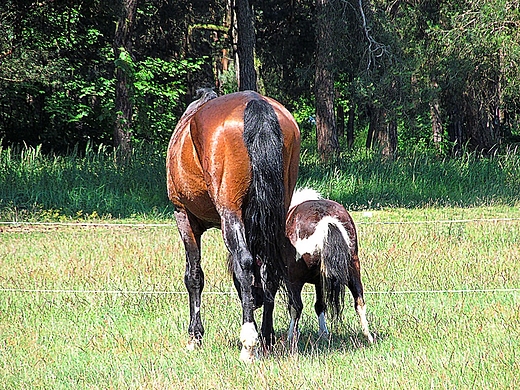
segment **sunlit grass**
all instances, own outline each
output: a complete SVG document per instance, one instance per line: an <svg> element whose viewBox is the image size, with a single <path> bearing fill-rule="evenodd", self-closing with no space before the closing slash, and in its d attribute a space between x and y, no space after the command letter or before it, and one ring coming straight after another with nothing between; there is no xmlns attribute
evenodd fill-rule
<svg viewBox="0 0 520 390"><path fill-rule="evenodd" d="M49 221L78 219L121 218L171 218L173 208L166 195L164 150L142 147L136 149L129 163L123 166L115 163L114 155L102 146L94 150L89 146L86 150L66 156L44 156L39 148L14 149L10 148L0 149L0 220L44 220ZM520 180L520 154L515 150L499 155L484 158L468 152L457 158L443 158L434 155L416 152L403 153L392 160L385 160L375 153L363 151L347 155L328 165L319 164L314 156L303 148L298 186L310 186L320 191L325 196L340 202L352 210L383 210L387 208L470 207L519 207L518 184Z"/></svg>
<svg viewBox="0 0 520 390"><path fill-rule="evenodd" d="M380 222L398 219L390 210L373 211L370 218L362 211L353 213L358 226L363 281L365 285L369 322L378 342L368 346L361 333L357 318L349 303L342 323L331 326L332 340L318 339L311 288L304 295L305 307L301 323L300 353L291 357L284 344L288 321L285 299L280 295L275 312L275 330L279 338L273 355L262 358L250 367L238 361L241 309L226 265L227 255L218 230L212 230L203 237L206 285L202 311L206 332L203 348L192 353L186 351L188 307L183 280L184 252L175 226L148 227L2 226L0 252L0 359L1 388L191 388L365 388L369 389L452 388L513 388L519 367L518 353L520 334L520 292L502 290L519 288L520 272L520 221L429 223L417 223L427 214L430 221L459 215L460 211L445 209L408 210L405 224L386 224ZM491 209L467 209L470 216L486 215ZM423 292L462 289L468 292ZM520 211L511 211L510 218L520 218ZM388 293L413 290L417 292L402 294ZM65 291L31 291L48 289ZM473 292L480 289L497 291Z"/></svg>
<svg viewBox="0 0 520 390"><path fill-rule="evenodd" d="M367 346L350 302L344 312L344 321L331 326L332 339L318 338L311 286L305 289L299 354L289 355L285 342L288 319L286 298L279 294L275 314L275 330L279 340L273 353L250 366L238 362L241 309L227 266L227 254L218 229L207 232L203 238L203 267L206 277L202 314L206 330L203 348L191 354L185 350L189 312L183 279L185 256L166 196L162 152L137 150L132 163L121 168L103 148L62 157L42 155L39 149L0 149L0 221L62 221L73 225L0 224L0 388L13 389L83 388L156 389L262 389L283 388L316 389L515 388L519 368L520 312L520 214L518 190L520 179L520 157L514 153L482 159L470 153L453 160L414 153L387 162L370 153L347 156L334 166L322 166L303 151L299 181L348 206L357 225L369 321L378 343ZM130 223L135 226L79 226L76 222ZM159 226L137 225L139 221Z"/></svg>

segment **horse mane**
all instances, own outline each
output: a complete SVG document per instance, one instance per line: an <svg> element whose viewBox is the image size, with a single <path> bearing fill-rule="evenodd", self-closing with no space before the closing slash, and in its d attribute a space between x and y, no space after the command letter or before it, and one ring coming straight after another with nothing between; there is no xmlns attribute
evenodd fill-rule
<svg viewBox="0 0 520 390"><path fill-rule="evenodd" d="M289 209L291 209L302 203L306 201L323 199L323 196L317 191L311 188L299 188L294 191Z"/></svg>
<svg viewBox="0 0 520 390"><path fill-rule="evenodd" d="M208 101L218 97L217 93L210 88L199 88L196 92L197 101L195 100L189 104L183 116L187 115L188 116L192 116L202 105Z"/></svg>

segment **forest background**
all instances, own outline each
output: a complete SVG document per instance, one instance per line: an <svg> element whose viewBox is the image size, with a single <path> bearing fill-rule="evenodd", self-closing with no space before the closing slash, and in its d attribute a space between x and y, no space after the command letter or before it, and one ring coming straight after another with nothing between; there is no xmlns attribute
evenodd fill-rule
<svg viewBox="0 0 520 390"><path fill-rule="evenodd" d="M430 150L443 156L456 154L467 149L488 155L505 149L519 140L520 96L520 8L518 0L468 0L456 2L435 0L286 0L204 0L194 1L160 0L87 1L71 0L6 0L0 6L0 138L4 147L15 145L41 146L43 152L61 154L90 145L112 145L129 148L141 144L152 144L163 152L177 120L200 87L212 87L221 94L240 90L239 56L244 40L238 33L245 14L235 12L246 6L246 21L251 22L255 89L285 104L300 124L304 141L316 149L323 160L350 150L372 148L387 156L413 149Z"/></svg>

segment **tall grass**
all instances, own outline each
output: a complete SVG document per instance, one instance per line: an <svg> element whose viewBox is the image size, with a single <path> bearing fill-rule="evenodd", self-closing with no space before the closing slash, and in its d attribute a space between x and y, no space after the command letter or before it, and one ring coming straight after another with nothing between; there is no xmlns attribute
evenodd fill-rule
<svg viewBox="0 0 520 390"><path fill-rule="evenodd" d="M172 210L167 200L165 185L165 164L162 152L143 147L134 151L133 156L126 165L117 164L115 154L103 146L93 149L89 144L84 151L75 150L67 156L43 155L40 147L34 148L30 147L19 150L11 148L0 148L0 215L4 219L45 218L50 219L88 217L99 216L125 218L136 216L163 214Z"/></svg>
<svg viewBox="0 0 520 390"><path fill-rule="evenodd" d="M344 156L327 165L320 164L315 158L304 151L300 171L300 184L320 189L327 197L337 200L353 209L392 207L455 206L466 207L494 204L515 205L519 202L520 156L516 150L508 150L505 154L483 157L470 151L456 158L439 157L430 153L414 151L408 154L403 154L393 159L384 159L376 153L363 151Z"/></svg>
<svg viewBox="0 0 520 390"><path fill-rule="evenodd" d="M0 219L52 219L97 217L136 218L145 216L170 217L173 209L166 197L164 152L145 147L136 149L128 165L117 165L114 154L102 146L94 150L90 145L83 151L74 151L66 156L43 155L40 148L26 148L18 150L11 148L0 148ZM393 160L385 160L373 152L361 152L348 154L328 165L320 164L313 153L303 149L298 186L313 186L326 196L342 203L352 210L379 209L390 207L458 206L465 207L492 205L516 206L519 202L520 164L520 155L516 150L486 158L467 152L458 158L442 158L431 154L415 152L402 155Z"/></svg>

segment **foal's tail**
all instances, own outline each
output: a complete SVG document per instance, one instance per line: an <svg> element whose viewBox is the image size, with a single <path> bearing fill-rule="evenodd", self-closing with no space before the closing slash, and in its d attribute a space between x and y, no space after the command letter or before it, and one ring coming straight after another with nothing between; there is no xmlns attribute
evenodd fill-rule
<svg viewBox="0 0 520 390"><path fill-rule="evenodd" d="M264 264L270 276L285 281L286 277L286 272L282 258L282 253L285 242L285 224L286 214L284 198L285 189L283 175L283 134L276 114L272 106L266 101L262 99L256 99L248 102L244 114L244 132L243 137L250 159L252 177L244 210L244 221L249 249L255 262Z"/></svg>
<svg viewBox="0 0 520 390"><path fill-rule="evenodd" d="M324 239L321 260L321 272L323 291L329 313L333 319L339 319L344 306L345 287L348 286L350 275L350 269L352 265L352 253L351 248L352 244L348 234L341 223L339 221L328 223L328 232Z"/></svg>

